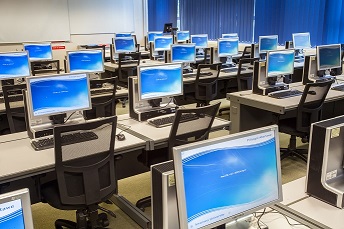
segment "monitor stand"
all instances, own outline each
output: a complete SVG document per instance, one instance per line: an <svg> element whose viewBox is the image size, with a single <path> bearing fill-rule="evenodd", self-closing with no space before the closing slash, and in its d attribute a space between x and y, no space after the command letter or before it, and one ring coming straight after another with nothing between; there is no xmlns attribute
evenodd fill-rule
<svg viewBox="0 0 344 229"><path fill-rule="evenodd" d="M268 229L268 226L262 222L260 220L258 223L258 219L252 215L247 216L239 220L228 223L225 227L222 228L226 229ZM259 226L258 224L259 222Z"/></svg>
<svg viewBox="0 0 344 229"><path fill-rule="evenodd" d="M193 67L192 69L189 63L183 63L183 74L184 74L192 73L193 71Z"/></svg>
<svg viewBox="0 0 344 229"><path fill-rule="evenodd" d="M298 62L304 62L304 57L303 50L301 49L296 49L295 52L295 60L293 61Z"/></svg>
<svg viewBox="0 0 344 229"><path fill-rule="evenodd" d="M65 122L65 120L63 120L67 117L66 113L64 113L62 114L49 116L49 120L51 120L53 125L60 124L64 124Z"/></svg>

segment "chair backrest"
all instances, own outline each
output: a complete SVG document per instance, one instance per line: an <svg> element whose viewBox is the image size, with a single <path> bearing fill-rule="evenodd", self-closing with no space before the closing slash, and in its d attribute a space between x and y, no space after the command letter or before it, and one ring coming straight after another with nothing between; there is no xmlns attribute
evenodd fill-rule
<svg viewBox="0 0 344 229"><path fill-rule="evenodd" d="M169 154L169 159L172 159L172 147L203 140L208 139L209 134L214 120L220 105L220 102L215 104L201 107L193 108L188 108L178 109L175 114L175 119L172 125L170 133L168 142ZM186 121L181 121L181 116L184 114L196 114L199 118L194 120Z"/></svg>
<svg viewBox="0 0 344 229"><path fill-rule="evenodd" d="M249 64L247 63L253 64L254 62L255 61L260 59L258 58L243 58L239 60L237 75L237 79L238 91L247 90L253 89L252 88L252 78L253 72L252 74L248 76L241 73L242 72L242 68L244 64Z"/></svg>
<svg viewBox="0 0 344 229"><path fill-rule="evenodd" d="M22 91L27 88L26 84L19 84L17 85L3 85L2 87L3 93L6 112L7 117L10 129L10 132L13 133L17 132L24 131L26 130L25 126L25 118L24 120L25 114L23 100L23 96ZM10 99L11 96L20 96L19 101L12 102Z"/></svg>
<svg viewBox="0 0 344 229"><path fill-rule="evenodd" d="M249 46L245 46L241 57L239 58L243 59L246 58L250 58L251 56L251 45Z"/></svg>
<svg viewBox="0 0 344 229"><path fill-rule="evenodd" d="M124 53L120 53L118 54L119 58L118 63L118 76L119 82L123 83L122 86L127 86L128 84L128 77L137 75L137 67L139 66L141 58L141 53L139 52L135 52L137 53L127 53L129 54Z"/></svg>
<svg viewBox="0 0 344 229"><path fill-rule="evenodd" d="M221 62L216 64L199 64L197 68L197 73L195 81L195 99L199 101L204 101L205 104L208 105L210 101L211 101L216 98L217 94L217 82L219 75L221 66ZM211 76L201 76L201 71L206 72L211 72L214 74Z"/></svg>
<svg viewBox="0 0 344 229"><path fill-rule="evenodd" d="M108 117L116 115L116 99L115 97L116 95L117 77L111 77L113 78L108 78L92 80L90 81L91 87L92 89L92 85L101 85L105 83L113 85L113 87L112 94L97 96L92 96L91 99L92 108L93 109L84 111L84 115L87 120L102 117Z"/></svg>
<svg viewBox="0 0 344 229"><path fill-rule="evenodd" d="M59 125L54 128L55 160L55 166L61 202L64 204L77 205L87 205L96 204L108 199L110 195L116 191L115 167L114 160L114 143L117 120L116 116L106 118L79 124L65 125ZM92 140L71 144L65 144L61 141L64 136L76 132L92 132L96 134L97 138Z"/></svg>
<svg viewBox="0 0 344 229"><path fill-rule="evenodd" d="M302 132L309 133L311 124L321 120L321 111L326 97L333 81L331 80L328 81L312 83L306 83L302 96L298 105L297 112L297 119L296 130Z"/></svg>

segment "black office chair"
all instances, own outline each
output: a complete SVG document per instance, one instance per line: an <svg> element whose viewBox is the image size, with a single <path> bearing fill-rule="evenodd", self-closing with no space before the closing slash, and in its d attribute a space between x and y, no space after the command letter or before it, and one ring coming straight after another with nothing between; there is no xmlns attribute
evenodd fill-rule
<svg viewBox="0 0 344 229"><path fill-rule="evenodd" d="M281 149L281 159L284 159L290 156L294 156L299 158L306 162L307 162L307 156L305 155L309 151L306 149L296 149L296 137L300 137L303 143L308 142L309 138L311 124L321 120L321 113L323 104L333 81L326 81L324 82L310 83L306 84L301 98L297 110L297 116L293 118L278 120L279 130L280 132L285 133L291 135L288 148L284 149Z"/></svg>
<svg viewBox="0 0 344 229"><path fill-rule="evenodd" d="M192 108L188 108L178 109L175 114L175 119L172 125L168 140L168 145L167 149L165 148L163 153L159 149L157 153L152 153L159 156L160 158L162 153L163 155L163 161L165 161L173 159L172 151L173 147L203 140L208 139L212 124L215 118L220 105L220 102L215 104L201 107ZM145 208L151 205L151 196L139 200L135 205L143 211ZM184 114L194 114L198 116L198 119L184 122L185 121L181 121L181 116ZM145 162L147 166L151 166L151 165L156 163L161 162L161 158L157 162L155 158L150 158L151 152L148 151L146 157L147 161Z"/></svg>
<svg viewBox="0 0 344 229"><path fill-rule="evenodd" d="M238 68L237 73L234 77L235 82L235 86L230 91L228 88L231 81L233 81L233 78L231 78L226 82L225 89L225 93L236 91L251 90L252 88L252 75L253 73L249 75L245 74L242 74L243 66L244 65L249 63L254 64L252 63L260 58L244 58L239 60ZM230 111L230 107L224 107L220 109L219 108L219 113L220 117L222 115L224 111Z"/></svg>
<svg viewBox="0 0 344 229"><path fill-rule="evenodd" d="M251 57L251 47L252 49L251 45L249 46L245 46L241 57L239 58L242 59L246 59Z"/></svg>
<svg viewBox="0 0 344 229"><path fill-rule="evenodd" d="M96 95L91 97L92 108L93 109L84 111L84 116L86 120L102 117L108 117L116 115L116 97L115 99L116 93L117 77L113 77L111 78L99 79L90 81L91 88L94 88L100 85L107 84L112 87L113 84L113 89L111 94L105 95L103 94L98 96Z"/></svg>
<svg viewBox="0 0 344 229"><path fill-rule="evenodd" d="M2 87L7 118L9 126L9 129L10 133L14 133L24 131L26 130L25 114L23 101L22 90L26 89L26 84L19 84L17 85L3 85ZM15 101L13 101L11 97L16 97L19 99Z"/></svg>
<svg viewBox="0 0 344 229"><path fill-rule="evenodd" d="M199 64L197 68L197 73L195 81L195 92L194 97L196 104L197 102L197 107L209 105L209 102L215 99L217 96L218 79L221 67L221 63L216 63L218 64ZM201 72L211 72L213 76L203 76L202 77Z"/></svg>
<svg viewBox="0 0 344 229"><path fill-rule="evenodd" d="M118 75L119 85L127 88L128 86L128 77L131 76L136 76L137 74L137 67L139 66L141 58L141 53L139 52L135 52L137 53L127 53L129 54L123 53L119 53L118 66Z"/></svg>
<svg viewBox="0 0 344 229"><path fill-rule="evenodd" d="M115 175L114 150L114 146L117 117L115 116L79 124L55 126L54 131L55 157L55 167L57 179L46 183L41 186L42 201L58 209L65 210L76 210L76 223L71 221L61 219L55 220L55 229L62 229L62 227L73 228L99 228L108 226L109 222L105 213L98 214L98 204L109 199L115 193L117 186ZM97 136L95 139L77 143L64 144L63 139L65 135L76 132L94 132Z"/></svg>

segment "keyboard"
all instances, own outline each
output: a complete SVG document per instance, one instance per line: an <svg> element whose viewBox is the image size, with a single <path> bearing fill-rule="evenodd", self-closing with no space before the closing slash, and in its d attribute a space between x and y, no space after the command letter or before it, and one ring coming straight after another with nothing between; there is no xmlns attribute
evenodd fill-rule
<svg viewBox="0 0 344 229"><path fill-rule="evenodd" d="M194 77L194 79L197 75L196 71L195 73L191 73L183 74L183 77L186 78L190 78ZM201 72L200 75L200 77L208 76L212 76L214 74L211 72Z"/></svg>
<svg viewBox="0 0 344 229"><path fill-rule="evenodd" d="M172 115L165 116L161 117L158 117L150 119L147 120L149 124L154 126L158 128L159 128L171 125L174 121L175 116L174 114ZM183 114L181 117L180 122L185 122L193 120L200 119L198 118L200 117L195 114Z"/></svg>
<svg viewBox="0 0 344 229"><path fill-rule="evenodd" d="M331 89L339 91L344 91L344 83L342 84L338 84L331 87Z"/></svg>
<svg viewBox="0 0 344 229"><path fill-rule="evenodd" d="M238 70L238 68L237 67L234 67L230 68L226 68L219 70L224 73L228 73L237 72ZM246 70L242 68L241 68L241 70Z"/></svg>
<svg viewBox="0 0 344 229"><path fill-rule="evenodd" d="M84 142L96 139L99 137L93 132L78 132L80 133L67 134L62 136L62 143L63 145L67 145L77 143ZM31 144L33 148L37 151L52 148L54 147L54 138L52 137L46 137L48 138L35 139L31 141Z"/></svg>
<svg viewBox="0 0 344 229"><path fill-rule="evenodd" d="M9 97L9 102L16 102L21 101L23 100L23 96L21 94L19 95L9 96L8 99ZM0 103L4 103L4 97L0 97Z"/></svg>
<svg viewBox="0 0 344 229"><path fill-rule="evenodd" d="M293 89L289 89L287 90L282 90L274 92L269 93L268 96L269 96L273 98L281 99L295 96L302 95L303 92L298 90Z"/></svg>
<svg viewBox="0 0 344 229"><path fill-rule="evenodd" d="M91 89L91 96L93 95L108 94L113 92L113 88L98 88L96 89Z"/></svg>

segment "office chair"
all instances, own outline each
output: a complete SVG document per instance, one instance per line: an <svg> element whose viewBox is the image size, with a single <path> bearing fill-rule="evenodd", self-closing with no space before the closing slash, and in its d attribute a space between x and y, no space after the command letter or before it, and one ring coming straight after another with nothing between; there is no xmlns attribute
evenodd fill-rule
<svg viewBox="0 0 344 229"><path fill-rule="evenodd" d="M253 72L251 75L243 74L242 75L243 65L250 63L252 64L255 61L259 59L260 58L244 58L239 60L238 68L236 76L234 76L236 83L236 87L234 87L236 91L251 90L252 88L252 76ZM220 109L219 108L219 113L220 117L222 115L224 111L229 111L230 109L230 107L224 107ZM225 93L229 93L228 88L230 82L228 82L234 79L232 78L231 78L226 82L225 89Z"/></svg>
<svg viewBox="0 0 344 229"><path fill-rule="evenodd" d="M98 209L101 209L98 204L109 199L116 191L117 187L115 172L114 144L117 120L116 116L106 118L79 124L63 125L56 126L54 129L55 167L57 179L46 183L41 186L42 201L47 203L55 208L63 210L76 210L76 223L71 221L61 219L55 220L55 229L62 229L62 227L73 228L99 228L108 226L108 219L105 213L98 214ZM76 132L92 132L96 134L95 139L77 143L63 143L64 136Z"/></svg>
<svg viewBox="0 0 344 229"><path fill-rule="evenodd" d="M101 86L106 83L107 84L113 85L113 87L112 94L103 95L103 94L98 96L96 95L91 97L92 110L87 110L83 112L85 119L90 120L88 119L93 119L101 117L108 117L116 115L116 97L115 99L116 93L117 77L113 77L111 78L100 79L94 80L90 80L91 89L92 88L94 88L100 85Z"/></svg>
<svg viewBox="0 0 344 229"><path fill-rule="evenodd" d="M173 147L194 142L200 141L208 139L209 134L215 117L220 105L220 102L215 104L201 107L192 108L188 108L178 109L175 114L175 118L173 123L171 129L168 140L168 147L164 149L164 161L173 159L173 155L172 151ZM139 200L135 205L143 211L145 208L151 205L151 196ZM199 119L183 122L185 121L181 121L181 116L184 114L196 114L199 118ZM151 152L147 152L148 156L147 157L146 165L149 166L156 163L154 158L149 158ZM159 156L161 156L161 152L158 152Z"/></svg>
<svg viewBox="0 0 344 229"><path fill-rule="evenodd" d="M195 82L195 92L194 97L196 104L197 102L197 107L209 105L209 102L215 99L217 95L217 93L218 79L221 67L221 63L216 63L218 64L199 64L197 68L197 72ZM210 72L214 75L210 76L202 76L201 73L203 72Z"/></svg>
<svg viewBox="0 0 344 229"><path fill-rule="evenodd" d="M26 84L18 84L16 85L3 85L2 87L7 118L9 126L10 133L14 133L24 131L26 130L25 113L23 105L23 101L22 90L26 89ZM19 101L12 102L11 97L13 96L18 97L19 95Z"/></svg>
<svg viewBox="0 0 344 229"><path fill-rule="evenodd" d="M137 67L139 66L141 57L141 53L139 52L135 52L137 53L127 53L129 54L123 53L119 53L118 68L118 75L119 85L127 88L128 86L128 77L137 75Z"/></svg>
<svg viewBox="0 0 344 229"><path fill-rule="evenodd" d="M285 133L291 135L288 148L284 149L281 148L281 159L283 159L290 156L294 156L299 158L306 162L307 162L307 156L304 155L309 151L306 149L296 149L296 137L300 137L303 143L308 142L310 133L310 127L312 123L316 122L321 120L321 113L323 104L326 97L333 81L324 81L326 82L308 83L306 84L304 90L297 108L297 116L293 118L278 120L279 130L280 132Z"/></svg>
<svg viewBox="0 0 344 229"><path fill-rule="evenodd" d="M241 57L239 58L242 59L246 59L251 57L251 45L249 46L245 46Z"/></svg>

